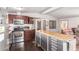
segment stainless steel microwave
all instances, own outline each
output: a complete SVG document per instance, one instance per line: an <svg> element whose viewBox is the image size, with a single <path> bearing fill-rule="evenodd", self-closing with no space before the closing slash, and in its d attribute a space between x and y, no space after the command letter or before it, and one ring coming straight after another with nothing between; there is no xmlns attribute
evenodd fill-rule
<svg viewBox="0 0 79 59"><path fill-rule="evenodd" d="M16 25L23 25L24 24L24 20L22 19L14 19L13 24Z"/></svg>

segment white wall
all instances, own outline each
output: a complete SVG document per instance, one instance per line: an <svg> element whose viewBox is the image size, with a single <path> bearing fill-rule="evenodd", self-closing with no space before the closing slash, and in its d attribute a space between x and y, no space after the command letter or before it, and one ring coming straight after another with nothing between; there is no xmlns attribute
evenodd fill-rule
<svg viewBox="0 0 79 59"><path fill-rule="evenodd" d="M78 26L79 24L79 17L74 17L70 18L64 18L64 20L68 20L68 27L70 28L74 28Z"/></svg>

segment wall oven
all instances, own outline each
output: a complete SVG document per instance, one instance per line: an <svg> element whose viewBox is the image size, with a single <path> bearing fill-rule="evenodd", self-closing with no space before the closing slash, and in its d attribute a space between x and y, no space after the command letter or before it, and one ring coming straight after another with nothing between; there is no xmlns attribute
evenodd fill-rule
<svg viewBox="0 0 79 59"><path fill-rule="evenodd" d="M20 19L14 19L13 24L16 25L24 25L24 20Z"/></svg>

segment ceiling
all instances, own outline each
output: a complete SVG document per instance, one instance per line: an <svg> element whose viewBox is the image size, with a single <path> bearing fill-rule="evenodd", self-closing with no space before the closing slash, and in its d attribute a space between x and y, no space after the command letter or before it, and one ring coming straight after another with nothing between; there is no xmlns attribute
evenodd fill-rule
<svg viewBox="0 0 79 59"><path fill-rule="evenodd" d="M42 14L49 15L59 18L63 18L74 17L79 17L79 7L19 7L21 8L17 7L18 8L11 7L7 7L3 9L7 9L5 10L9 13L15 13L19 12L24 13L38 13Z"/></svg>
<svg viewBox="0 0 79 59"><path fill-rule="evenodd" d="M54 16L58 18L64 18L75 17L79 17L79 7L64 7L62 8L61 8L57 10L49 12L49 14Z"/></svg>
<svg viewBox="0 0 79 59"><path fill-rule="evenodd" d="M18 12L27 13L40 13L45 10L51 7L20 7L20 11L18 6L17 8L10 7L5 8L7 9L8 13L16 12L14 13Z"/></svg>

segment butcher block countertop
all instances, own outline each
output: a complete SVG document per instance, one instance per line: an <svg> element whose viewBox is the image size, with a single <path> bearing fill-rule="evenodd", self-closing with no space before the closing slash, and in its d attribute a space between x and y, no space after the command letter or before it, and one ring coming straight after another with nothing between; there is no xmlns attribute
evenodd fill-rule
<svg viewBox="0 0 79 59"><path fill-rule="evenodd" d="M56 32L43 31L44 30L38 30L38 32L42 33L48 36L54 37L60 40L64 41L68 41L74 39L74 35L69 35L63 34Z"/></svg>

